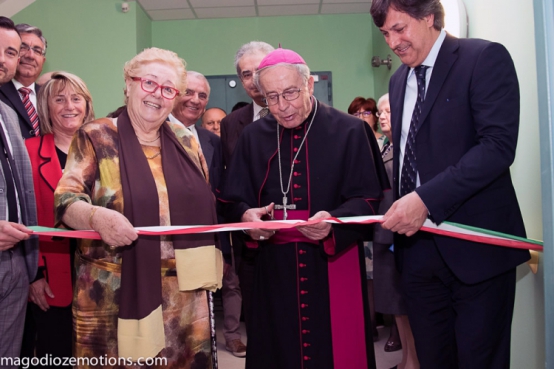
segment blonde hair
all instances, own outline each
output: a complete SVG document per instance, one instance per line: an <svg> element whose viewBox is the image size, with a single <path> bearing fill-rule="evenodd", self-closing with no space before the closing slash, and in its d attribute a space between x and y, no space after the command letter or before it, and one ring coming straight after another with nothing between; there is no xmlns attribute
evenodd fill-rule
<svg viewBox="0 0 554 369"><path fill-rule="evenodd" d="M185 90L187 85L186 81L187 77L186 64L185 60L179 57L175 52L163 49L153 47L145 49L129 61L125 63L123 71L124 71L124 78L126 81L136 76L140 68L146 64L154 62L163 63L172 67L180 78L176 82L176 87L182 94ZM128 101L128 98L125 93L125 105Z"/></svg>
<svg viewBox="0 0 554 369"><path fill-rule="evenodd" d="M55 95L62 91L68 86L73 89L76 93L84 97L86 104L86 111L83 123L91 121L95 119L92 101L92 97L86 85L82 79L75 75L64 71L57 71L52 74L51 79L41 86L37 98L37 109L40 122L40 131L41 135L53 133L52 124L48 103L50 96Z"/></svg>

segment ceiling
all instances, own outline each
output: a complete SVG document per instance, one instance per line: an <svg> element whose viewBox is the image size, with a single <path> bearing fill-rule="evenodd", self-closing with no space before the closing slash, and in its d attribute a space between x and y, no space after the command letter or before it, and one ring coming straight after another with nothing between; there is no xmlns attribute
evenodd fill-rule
<svg viewBox="0 0 554 369"><path fill-rule="evenodd" d="M362 13L369 13L371 0L136 0L153 21L169 20L224 18L281 16L304 15Z"/></svg>

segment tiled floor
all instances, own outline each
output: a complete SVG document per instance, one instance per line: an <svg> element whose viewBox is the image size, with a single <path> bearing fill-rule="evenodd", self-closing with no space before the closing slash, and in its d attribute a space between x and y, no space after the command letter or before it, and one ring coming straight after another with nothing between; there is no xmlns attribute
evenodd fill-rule
<svg viewBox="0 0 554 369"><path fill-rule="evenodd" d="M244 369L245 362L245 358L238 358L234 356L225 349L225 341L221 330L222 324L222 310L216 306L216 325L219 369ZM380 339L379 341L375 343L375 348L377 369L389 369L396 365L400 362L402 354L401 350L396 352L388 353L383 350L388 337L388 327L378 327ZM243 323L241 325L243 336L243 342L246 343L246 337Z"/></svg>

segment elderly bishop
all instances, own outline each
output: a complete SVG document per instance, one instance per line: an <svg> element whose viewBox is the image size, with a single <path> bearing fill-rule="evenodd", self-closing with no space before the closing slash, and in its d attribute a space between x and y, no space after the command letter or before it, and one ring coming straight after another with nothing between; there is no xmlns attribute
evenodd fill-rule
<svg viewBox="0 0 554 369"><path fill-rule="evenodd" d="M277 49L262 59L255 76L255 82L265 97L271 114L247 126L243 131L228 169L227 178L221 198L229 221L262 222L272 218L301 220L376 214L383 189L389 188L376 140L364 122L321 103L313 96L314 80L303 58L291 50ZM263 228L249 231L251 247L257 250L251 321L247 328L249 348L246 361L246 369L269 368L367 369L375 367L373 347L365 284L365 274L361 244L368 226L340 226L322 222L313 225L275 232Z"/></svg>

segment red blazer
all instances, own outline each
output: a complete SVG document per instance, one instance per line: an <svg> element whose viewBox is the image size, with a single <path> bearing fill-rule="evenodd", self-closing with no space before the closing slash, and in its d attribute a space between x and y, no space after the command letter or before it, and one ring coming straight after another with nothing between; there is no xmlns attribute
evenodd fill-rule
<svg viewBox="0 0 554 369"><path fill-rule="evenodd" d="M37 209L38 225L47 227L54 227L54 191L62 175L62 169L56 153L53 134L48 134L44 136L31 138L25 140L32 167ZM45 267L45 277L55 297L52 299L46 296L47 303L53 306L65 307L71 304L73 296L69 239L58 240L54 241L50 236L40 236L39 241L39 267Z"/></svg>

